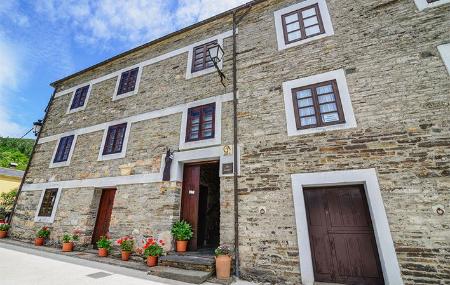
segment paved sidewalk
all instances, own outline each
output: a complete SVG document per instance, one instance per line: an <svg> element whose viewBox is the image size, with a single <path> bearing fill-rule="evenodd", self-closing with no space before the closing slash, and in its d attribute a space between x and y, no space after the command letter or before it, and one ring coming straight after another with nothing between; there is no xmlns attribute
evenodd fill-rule
<svg viewBox="0 0 450 285"><path fill-rule="evenodd" d="M146 271L130 269L118 266L83 259L67 255L49 252L54 249L44 250L21 246L4 240L0 242L0 284L5 285L79 285L85 284L94 285L106 284L111 285L163 285L167 284L172 285L187 285L187 283L180 282L147 275ZM252 284L247 282L239 281L233 284ZM204 283L210 285L212 283Z"/></svg>

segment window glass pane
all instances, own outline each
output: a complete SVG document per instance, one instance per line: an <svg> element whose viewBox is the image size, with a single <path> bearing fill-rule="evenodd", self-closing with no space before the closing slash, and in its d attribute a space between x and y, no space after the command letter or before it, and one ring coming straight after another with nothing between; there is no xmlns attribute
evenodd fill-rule
<svg viewBox="0 0 450 285"><path fill-rule="evenodd" d="M212 122L207 122L209 123L205 123L203 126L203 129L211 129L212 127Z"/></svg>
<svg viewBox="0 0 450 285"><path fill-rule="evenodd" d="M318 96L318 100L320 104L329 102L333 102L335 101L335 97L334 94L328 94L326 95L322 95Z"/></svg>
<svg viewBox="0 0 450 285"><path fill-rule="evenodd" d="M311 97L311 89L304 89L306 90L301 90L296 93L297 99L305 98L307 97Z"/></svg>
<svg viewBox="0 0 450 285"><path fill-rule="evenodd" d="M191 132L190 139L198 139L198 131L194 132Z"/></svg>
<svg viewBox="0 0 450 285"><path fill-rule="evenodd" d="M313 107L309 107L307 108L303 108L299 109L299 113L301 117L313 115L315 114L315 111Z"/></svg>
<svg viewBox="0 0 450 285"><path fill-rule="evenodd" d="M286 27L287 32L292 32L290 31L298 30L300 29L300 25L299 22L295 22L291 24L288 24Z"/></svg>
<svg viewBox="0 0 450 285"><path fill-rule="evenodd" d="M301 124L302 126L315 125L316 123L316 118L314 117L307 117L299 119L301 120Z"/></svg>
<svg viewBox="0 0 450 285"><path fill-rule="evenodd" d="M323 114L321 116L323 122L325 123L339 121L339 116L337 112L333 113Z"/></svg>
<svg viewBox="0 0 450 285"><path fill-rule="evenodd" d="M207 138L211 137L212 135L212 130L205 130L203 134L204 137Z"/></svg>
<svg viewBox="0 0 450 285"><path fill-rule="evenodd" d="M310 17L312 18L305 19L304 22L304 26L307 27L314 25L318 23L318 21L317 17Z"/></svg>
<svg viewBox="0 0 450 285"><path fill-rule="evenodd" d="M199 125L197 124L195 125L193 125L191 129L191 131L198 131L199 129Z"/></svg>
<svg viewBox="0 0 450 285"><path fill-rule="evenodd" d="M301 34L300 31L298 31L294 32L288 33L288 41L292 41L297 40L301 38Z"/></svg>
<svg viewBox="0 0 450 285"><path fill-rule="evenodd" d="M316 26L309 27L305 29L306 36L310 36L312 35L319 34L320 32L320 28L317 24Z"/></svg>
<svg viewBox="0 0 450 285"><path fill-rule="evenodd" d="M45 217L50 217L52 213L53 208L57 193L58 189L46 189L44 193L44 195L38 215L38 216Z"/></svg>
<svg viewBox="0 0 450 285"><path fill-rule="evenodd" d="M287 24L291 23L295 21L298 21L298 14L296 13L294 14L293 14L289 16L285 17L285 23Z"/></svg>
<svg viewBox="0 0 450 285"><path fill-rule="evenodd" d="M334 111L338 110L337 109L336 104L334 103L326 103L328 104L320 105L320 112L323 113Z"/></svg>
<svg viewBox="0 0 450 285"><path fill-rule="evenodd" d="M332 85L330 84L331 85L321 86L317 88L316 89L317 94L321 94L332 93L333 91Z"/></svg>
<svg viewBox="0 0 450 285"><path fill-rule="evenodd" d="M306 18L316 15L316 11L315 8L310 8L310 9L303 11L302 12L302 17L305 18Z"/></svg>
<svg viewBox="0 0 450 285"><path fill-rule="evenodd" d="M312 106L313 105L313 101L312 98L306 98L308 99L304 99L298 100L298 106L299 108L304 107Z"/></svg>

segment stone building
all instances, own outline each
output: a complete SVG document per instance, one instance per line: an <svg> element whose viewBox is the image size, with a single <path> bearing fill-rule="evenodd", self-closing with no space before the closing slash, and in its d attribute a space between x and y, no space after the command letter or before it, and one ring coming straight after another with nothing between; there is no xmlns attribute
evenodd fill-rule
<svg viewBox="0 0 450 285"><path fill-rule="evenodd" d="M191 250L235 242L234 167L237 171L239 270L242 278L281 284L312 284L316 281L351 284L450 284L450 235L448 211L450 200L450 0L269 0L250 2L250 11L246 6L222 14L124 53L53 83L55 91L20 193L10 233L18 239L31 239L39 226L48 225L52 228L51 240L56 242L63 233L76 227L84 230L83 242L89 244L108 230L113 237L129 234L152 234L169 239L171 223L181 218L188 219L196 230L195 240L190 243ZM233 49L232 12L244 15L237 29L237 113L238 149L233 149ZM213 45L220 45L226 54L218 66L226 76L224 87L206 51ZM170 181L162 181L167 148L175 150L170 170ZM237 152L238 166L233 167L233 156Z"/></svg>

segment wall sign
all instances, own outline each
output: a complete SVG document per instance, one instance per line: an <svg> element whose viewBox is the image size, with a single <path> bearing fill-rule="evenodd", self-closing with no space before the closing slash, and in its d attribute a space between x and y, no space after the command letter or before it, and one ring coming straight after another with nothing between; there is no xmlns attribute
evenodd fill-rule
<svg viewBox="0 0 450 285"><path fill-rule="evenodd" d="M223 164L222 165L222 174L224 175L229 174L233 174L233 168L234 170L233 163L225 163Z"/></svg>

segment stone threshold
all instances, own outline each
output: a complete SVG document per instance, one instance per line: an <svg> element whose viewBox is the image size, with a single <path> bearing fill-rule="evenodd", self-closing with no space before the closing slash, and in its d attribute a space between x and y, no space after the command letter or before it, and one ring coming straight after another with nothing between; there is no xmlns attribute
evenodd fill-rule
<svg viewBox="0 0 450 285"><path fill-rule="evenodd" d="M132 256L129 261L121 261L119 254L111 254L107 257L99 257L96 250L83 247L78 248L71 252L62 252L61 248L52 245L46 246L35 246L34 243L17 240L9 238L0 239L0 245L2 244L28 249L37 253L42 252L43 254L48 253L90 261L119 267L147 273L150 271L148 266L144 262L141 256ZM230 284L256 284L240 280L232 281L230 280L224 282L213 277L203 284L205 285ZM148 275L149 276L148 281L158 281L166 284L181 285L186 285L190 283L175 281L166 278L156 277Z"/></svg>

